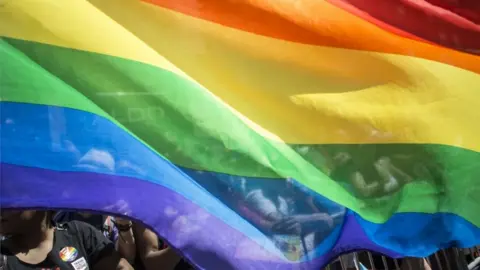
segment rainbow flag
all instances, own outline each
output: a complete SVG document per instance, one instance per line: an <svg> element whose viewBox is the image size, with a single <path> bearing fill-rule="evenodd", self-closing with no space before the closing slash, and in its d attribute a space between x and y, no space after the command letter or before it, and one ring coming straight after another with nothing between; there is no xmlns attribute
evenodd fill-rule
<svg viewBox="0 0 480 270"><path fill-rule="evenodd" d="M477 1L411 0L145 0L0 0L0 79L1 157L0 206L4 208L24 208L83 209L122 215L145 222L201 269L317 269L341 253L365 248L395 257L424 256L448 246L468 247L480 243L480 64L480 6Z"/></svg>

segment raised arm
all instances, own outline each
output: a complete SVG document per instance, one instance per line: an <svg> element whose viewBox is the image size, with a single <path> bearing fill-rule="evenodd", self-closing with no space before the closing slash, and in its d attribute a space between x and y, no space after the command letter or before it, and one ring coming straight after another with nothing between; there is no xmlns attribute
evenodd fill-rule
<svg viewBox="0 0 480 270"><path fill-rule="evenodd" d="M143 224L135 223L134 226L135 234L140 258L144 265L147 270L173 270L178 263L180 262L181 258L173 249L169 248L161 249L159 246L159 240L156 234L152 231L146 228Z"/></svg>

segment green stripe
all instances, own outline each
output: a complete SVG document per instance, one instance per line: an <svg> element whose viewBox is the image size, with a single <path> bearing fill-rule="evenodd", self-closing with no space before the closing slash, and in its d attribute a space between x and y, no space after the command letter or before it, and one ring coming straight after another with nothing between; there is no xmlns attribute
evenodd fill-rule
<svg viewBox="0 0 480 270"><path fill-rule="evenodd" d="M384 222L393 212L453 212L480 226L479 207L475 199L480 190L475 180L480 179L480 153L450 146L393 144L389 145L289 145L267 140L253 131L199 85L160 68L119 58L13 39L2 39L0 43L0 56L3 62L0 76L1 100L62 106L88 111L110 119L176 164L191 168L254 177L280 178L293 177L310 188L335 201L350 208L372 222ZM399 183L388 188L389 171ZM114 96L114 92L138 93L136 96ZM362 177L369 187L360 185Z"/></svg>

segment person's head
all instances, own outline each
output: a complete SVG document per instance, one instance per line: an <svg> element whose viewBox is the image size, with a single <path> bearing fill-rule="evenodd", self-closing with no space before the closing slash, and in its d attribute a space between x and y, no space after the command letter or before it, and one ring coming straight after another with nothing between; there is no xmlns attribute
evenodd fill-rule
<svg viewBox="0 0 480 270"><path fill-rule="evenodd" d="M93 214L90 212L80 211L76 213L78 214L82 217L85 218L89 219L88 218L92 217Z"/></svg>
<svg viewBox="0 0 480 270"><path fill-rule="evenodd" d="M51 212L47 211L23 210L25 211L13 210L0 210L0 234L6 236L14 236L29 235L29 234L41 231L42 229L46 229L52 226L51 219Z"/></svg>

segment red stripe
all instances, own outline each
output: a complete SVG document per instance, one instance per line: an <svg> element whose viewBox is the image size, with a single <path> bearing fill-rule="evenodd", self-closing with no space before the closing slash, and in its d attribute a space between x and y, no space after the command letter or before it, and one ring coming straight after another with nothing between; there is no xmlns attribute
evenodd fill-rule
<svg viewBox="0 0 480 270"><path fill-rule="evenodd" d="M448 10L477 24L480 24L480 0L425 0L432 4L443 8Z"/></svg>
<svg viewBox="0 0 480 270"><path fill-rule="evenodd" d="M470 5L475 9L467 12L463 5L456 8L453 4L447 5L442 2L446 0L381 0L329 0L329 2L379 26L384 29L407 37L416 39L420 38L448 47L465 51L476 50L480 50L480 25L476 23L480 16L480 5ZM443 3L442 5L434 5L438 3ZM465 12L466 16L462 16Z"/></svg>

